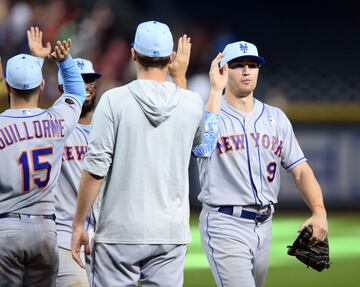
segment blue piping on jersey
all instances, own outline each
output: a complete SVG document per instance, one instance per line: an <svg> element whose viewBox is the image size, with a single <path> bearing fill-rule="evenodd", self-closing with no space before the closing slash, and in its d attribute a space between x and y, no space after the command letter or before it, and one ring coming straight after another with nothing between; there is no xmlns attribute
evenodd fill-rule
<svg viewBox="0 0 360 287"><path fill-rule="evenodd" d="M253 194L255 201L255 206L257 203L257 196L254 189L252 176L251 173L250 161L249 148L248 144L247 135L245 131L245 129L240 119L233 115L223 109L221 109L222 111L232 117L233 117L238 120L243 129L244 135L245 135L246 145L247 159L249 175L250 179L250 183L253 193Z"/></svg>
<svg viewBox="0 0 360 287"><path fill-rule="evenodd" d="M257 148L258 154L259 163L260 175L261 189L261 193L266 200L270 203L270 200L264 195L263 190L263 182L262 169L261 162L260 149L259 147ZM263 108L259 117L255 120L254 125L254 129L255 133L257 133L256 126L258 120L260 119L264 112L265 108L264 102L263 104L262 102Z"/></svg>
<svg viewBox="0 0 360 287"><path fill-rule="evenodd" d="M288 166L284 168L287 170L295 164L304 159L306 158L304 157L303 157L299 159L294 162Z"/></svg>
<svg viewBox="0 0 360 287"><path fill-rule="evenodd" d="M94 220L93 222L95 222L95 220L93 212L93 208L92 208L89 216L88 217L86 227L86 231L88 231L91 224L91 219L93 216Z"/></svg>
<svg viewBox="0 0 360 287"><path fill-rule="evenodd" d="M248 160L247 162L248 164L249 175L250 177L251 185L253 192L255 200L255 205L257 205L257 197L255 193L254 186L253 188L253 183L252 183L253 181L251 171L250 161L249 148L248 142L247 135L243 126L245 136L246 144L246 148Z"/></svg>
<svg viewBox="0 0 360 287"><path fill-rule="evenodd" d="M44 111L40 113L35 115L25 116L14 116L0 115L0 117L13 118L30 118L39 116L47 112L48 111Z"/></svg>
<svg viewBox="0 0 360 287"><path fill-rule="evenodd" d="M76 130L77 129L81 132L85 139L86 143L87 146L88 144L88 142L87 137L84 132L85 131L80 128L76 126Z"/></svg>
<svg viewBox="0 0 360 287"><path fill-rule="evenodd" d="M218 267L214 258L214 250L212 246L210 245L211 237L208 231L209 225L209 217L210 213L208 213L207 217L207 221L206 232L208 236L209 240L208 241L208 246L210 247L211 251L211 256L215 266L217 274L220 280L221 285L222 287L224 286L222 280L222 279L218 270Z"/></svg>

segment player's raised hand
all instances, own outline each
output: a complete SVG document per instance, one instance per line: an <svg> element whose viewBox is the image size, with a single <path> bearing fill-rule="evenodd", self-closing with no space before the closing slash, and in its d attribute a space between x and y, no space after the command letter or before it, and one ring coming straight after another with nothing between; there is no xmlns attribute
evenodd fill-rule
<svg viewBox="0 0 360 287"><path fill-rule="evenodd" d="M42 32L38 27L34 27L32 26L27 32L28 44L32 55L36 57L46 58L50 53L51 51L51 45L48 41L45 46L43 46L42 41Z"/></svg>
<svg viewBox="0 0 360 287"><path fill-rule="evenodd" d="M228 66L226 63L221 70L219 67L219 65L224 56L224 53L219 53L212 62L209 73L210 81L210 91L206 107L206 111L218 114L220 112L221 104L221 99L222 93L227 84L228 78Z"/></svg>
<svg viewBox="0 0 360 287"><path fill-rule="evenodd" d="M73 230L71 244L71 251L73 259L76 261L81 268L85 268L85 264L82 261L80 256L81 246L84 245L84 250L86 255L90 255L89 239L88 235L84 227L82 226L74 226L73 224Z"/></svg>
<svg viewBox="0 0 360 287"><path fill-rule="evenodd" d="M223 90L226 86L228 79L228 66L226 63L220 70L219 65L224 56L224 54L223 53L219 53L212 62L211 65L209 73L211 90L218 91L223 91Z"/></svg>
<svg viewBox="0 0 360 287"><path fill-rule="evenodd" d="M191 48L191 38L184 34L183 36L179 38L178 45L177 53L175 54L175 58L173 62L169 65L169 73L174 82L178 84L181 88L186 88L186 74L188 67L190 58Z"/></svg>
<svg viewBox="0 0 360 287"><path fill-rule="evenodd" d="M64 61L68 56L70 54L71 44L71 39L66 39L68 40L58 41L57 40L56 45L53 52L50 55L49 53L48 59L51 60L55 61L60 62Z"/></svg>

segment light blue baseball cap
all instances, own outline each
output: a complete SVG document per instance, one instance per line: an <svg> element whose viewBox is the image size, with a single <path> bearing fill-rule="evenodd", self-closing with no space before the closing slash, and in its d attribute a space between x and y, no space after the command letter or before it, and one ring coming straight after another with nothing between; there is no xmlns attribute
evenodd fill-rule
<svg viewBox="0 0 360 287"><path fill-rule="evenodd" d="M93 80L97 79L101 77L101 73L95 72L92 62L86 59L80 58L76 58L74 59L73 59L75 63L79 69L82 76L85 77L92 78ZM61 75L60 71L58 71L58 83L59 85L63 85L63 79Z"/></svg>
<svg viewBox="0 0 360 287"><path fill-rule="evenodd" d="M6 73L6 82L13 88L21 90L29 90L38 87L41 83L43 79L42 71L42 67L44 60L43 58L36 57L26 54L19 54L7 60Z"/></svg>
<svg viewBox="0 0 360 287"><path fill-rule="evenodd" d="M172 34L168 26L165 24L155 21L147 21L149 22L144 22L138 25L135 36L133 47L135 51L142 55L150 57L166 57L170 56L173 51L174 44Z"/></svg>
<svg viewBox="0 0 360 287"><path fill-rule="evenodd" d="M220 63L220 67L221 69L224 65L232 60L243 57L252 58L258 62L259 64L263 64L265 62L264 58L258 55L258 52L257 47L253 44L248 42L242 41L238 41L240 42L236 42L226 45L226 46L223 52L224 53L224 57Z"/></svg>

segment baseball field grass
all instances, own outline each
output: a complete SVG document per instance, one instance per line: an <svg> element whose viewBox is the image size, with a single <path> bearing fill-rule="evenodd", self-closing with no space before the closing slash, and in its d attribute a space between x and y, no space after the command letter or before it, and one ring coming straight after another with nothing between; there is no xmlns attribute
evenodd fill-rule
<svg viewBox="0 0 360 287"><path fill-rule="evenodd" d="M305 215L290 214L282 212L278 212L273 220L273 236L270 260L270 264L266 287L356 287L360 287L360 213L329 213L328 219L329 225L330 256L332 263L331 268L320 273L302 264L295 258L286 254L287 249L286 246L292 243L297 235L296 230L302 223L305 218ZM196 216L191 219L192 236L193 240L188 249L188 253L186 259L184 287L216 287L205 255L202 249L201 245Z"/></svg>

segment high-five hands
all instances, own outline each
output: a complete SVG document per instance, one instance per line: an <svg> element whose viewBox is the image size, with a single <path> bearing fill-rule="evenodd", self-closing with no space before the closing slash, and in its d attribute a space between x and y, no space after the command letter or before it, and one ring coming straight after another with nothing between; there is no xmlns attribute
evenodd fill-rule
<svg viewBox="0 0 360 287"><path fill-rule="evenodd" d="M47 58L47 59L59 62L64 61L68 56L70 52L71 44L71 39L61 41L57 41L54 49L51 53L51 45L48 41L44 47L42 40L43 34L41 30L37 27L31 27L27 32L28 43L31 54L36 57Z"/></svg>

